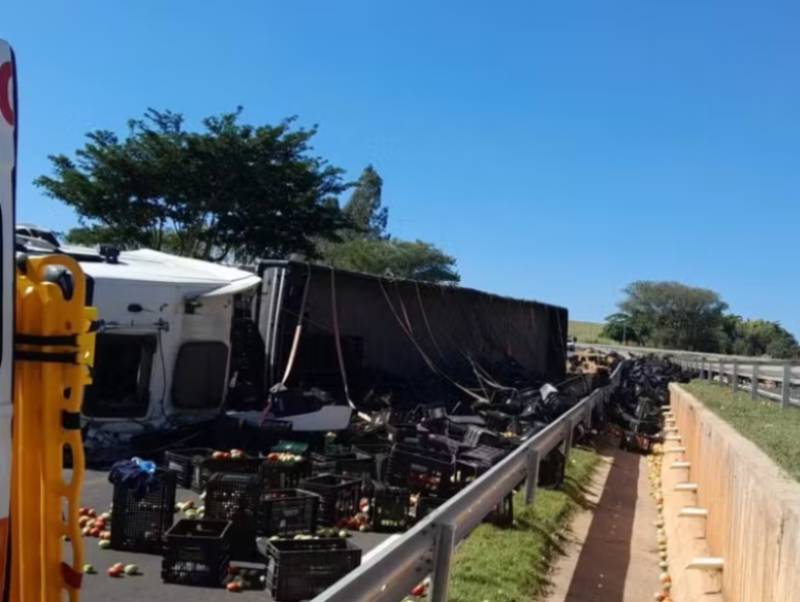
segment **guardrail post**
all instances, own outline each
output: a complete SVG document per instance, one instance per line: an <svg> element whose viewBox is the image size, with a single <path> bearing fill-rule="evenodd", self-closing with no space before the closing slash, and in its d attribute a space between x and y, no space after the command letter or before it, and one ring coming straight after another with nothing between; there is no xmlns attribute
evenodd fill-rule
<svg viewBox="0 0 800 602"><path fill-rule="evenodd" d="M563 451L565 462L565 468L568 461L572 445L573 433L575 427L572 422L571 418L566 421L566 431L564 440L563 445Z"/></svg>
<svg viewBox="0 0 800 602"><path fill-rule="evenodd" d="M782 393L781 400L781 408L785 408L789 406L791 389L792 369L791 362L787 361L783 367Z"/></svg>
<svg viewBox="0 0 800 602"><path fill-rule="evenodd" d="M447 602L451 562L455 544L455 526L449 523L443 523L438 525L438 529L433 572L431 591L429 598L430 602Z"/></svg>
<svg viewBox="0 0 800 602"><path fill-rule="evenodd" d="M738 392L739 382L738 383L739 377L739 369L738 360L733 359L732 368L732 391L734 395Z"/></svg>
<svg viewBox="0 0 800 602"><path fill-rule="evenodd" d="M758 396L758 387L759 371L759 367L758 363L754 361L752 366L751 385L751 399L755 401Z"/></svg>
<svg viewBox="0 0 800 602"><path fill-rule="evenodd" d="M526 505L534 504L535 499L535 494L538 483L540 462L540 453L536 450L530 450L528 454L527 463L527 469L526 490L525 501Z"/></svg>
<svg viewBox="0 0 800 602"><path fill-rule="evenodd" d="M712 371L711 361L710 360L707 362L706 371L706 378L709 383L713 380ZM704 357L704 362L706 362L705 358Z"/></svg>
<svg viewBox="0 0 800 602"><path fill-rule="evenodd" d="M719 361L719 382L720 386L724 386L724 377L723 372L724 368L723 361L721 358Z"/></svg>

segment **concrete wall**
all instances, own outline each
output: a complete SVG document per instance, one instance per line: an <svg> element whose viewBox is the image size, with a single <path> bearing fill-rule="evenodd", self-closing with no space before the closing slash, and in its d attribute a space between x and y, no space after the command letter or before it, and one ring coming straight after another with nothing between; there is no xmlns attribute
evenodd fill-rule
<svg viewBox="0 0 800 602"><path fill-rule="evenodd" d="M787 602L800 600L800 484L790 478L760 450L678 385L672 384L670 388L670 400L687 458L691 463L688 480L698 484L697 506L708 508L709 514L706 524L706 538L710 555L724 557L725 565L722 577L722 592L726 602Z"/></svg>

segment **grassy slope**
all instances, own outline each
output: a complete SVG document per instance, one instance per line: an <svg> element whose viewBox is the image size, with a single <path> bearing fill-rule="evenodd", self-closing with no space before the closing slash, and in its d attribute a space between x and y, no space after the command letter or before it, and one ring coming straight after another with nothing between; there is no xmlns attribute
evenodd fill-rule
<svg viewBox="0 0 800 602"><path fill-rule="evenodd" d="M576 336L579 342L588 343L606 343L611 344L615 342L602 337L599 335L605 324L599 323L570 320L568 327L568 337Z"/></svg>
<svg viewBox="0 0 800 602"><path fill-rule="evenodd" d="M793 408L782 410L776 402L765 400L752 401L748 393L738 393L734 396L731 391L714 384L695 381L684 387L743 435L752 441L794 478L800 481L800 410Z"/></svg>
<svg viewBox="0 0 800 602"><path fill-rule="evenodd" d="M598 456L593 452L576 448L572 453L563 491L538 490L535 504L529 508L524 505L524 492L519 492L514 499L515 527L505 529L483 524L475 530L457 552L450 589L449 602L523 602L532 600L546 589L551 562L560 545L559 534L583 500L580 483L584 485L596 467Z"/></svg>

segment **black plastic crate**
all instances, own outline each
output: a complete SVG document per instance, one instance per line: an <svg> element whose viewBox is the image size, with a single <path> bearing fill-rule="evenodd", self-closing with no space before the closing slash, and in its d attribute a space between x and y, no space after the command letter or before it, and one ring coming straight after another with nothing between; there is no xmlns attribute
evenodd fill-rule
<svg viewBox="0 0 800 602"><path fill-rule="evenodd" d="M263 462L260 469L261 476L268 488L273 489L286 489L297 488L302 480L311 475L311 463L306 457L300 457L300 459L290 462L276 460L272 461L268 459Z"/></svg>
<svg viewBox="0 0 800 602"><path fill-rule="evenodd" d="M429 431L413 422L411 423L388 424L386 428L388 439L391 443L417 442Z"/></svg>
<svg viewBox="0 0 800 602"><path fill-rule="evenodd" d="M422 440L423 447L428 450L433 450L443 454L447 454L454 457L458 456L461 452L472 448L459 441L444 435L429 433Z"/></svg>
<svg viewBox="0 0 800 602"><path fill-rule="evenodd" d="M408 489L403 487L392 487L379 482L375 482L369 508L370 522L373 530L381 532L393 532L405 530L412 522L411 512L410 493Z"/></svg>
<svg viewBox="0 0 800 602"><path fill-rule="evenodd" d="M359 512L359 505L362 482L341 475L333 474L324 474L304 479L300 485L300 489L318 494L321 498L320 509L318 517L318 523L327 526L339 526L341 522L354 516Z"/></svg>
<svg viewBox="0 0 800 602"><path fill-rule="evenodd" d="M317 517L321 500L319 495L311 492L298 489L282 489L278 490L264 489L260 494L257 517L257 535L262 536L269 536L278 535L285 536L314 533L316 529Z"/></svg>
<svg viewBox="0 0 800 602"><path fill-rule="evenodd" d="M190 489L193 485L193 480L195 477L195 465L210 457L214 450L210 448L185 448L172 450L165 452L164 460L165 468L175 473L177 477L177 485L183 488Z"/></svg>
<svg viewBox="0 0 800 602"><path fill-rule="evenodd" d="M355 446L356 449L371 456L374 463L375 477L379 480L384 480L386 477L386 466L393 446L387 442L374 442L372 443L357 443Z"/></svg>
<svg viewBox="0 0 800 602"><path fill-rule="evenodd" d="M464 460L482 462L490 466L495 465L507 455L507 450L496 448L489 446L480 445L461 454L460 458Z"/></svg>
<svg viewBox="0 0 800 602"><path fill-rule="evenodd" d="M139 499L131 489L122 484L115 484L113 494L113 511L111 521L111 548L118 550L159 554L162 550L165 535L172 525L175 509L176 487L176 473L170 471L156 470L157 487Z"/></svg>
<svg viewBox="0 0 800 602"><path fill-rule="evenodd" d="M441 493L450 492L454 488L455 462L451 456L430 450L423 450L400 445L396 445L393 449L387 465L387 480L391 485L406 487L413 492Z"/></svg>
<svg viewBox="0 0 800 602"><path fill-rule="evenodd" d="M448 501L448 498L428 495L421 495L417 500L416 507L413 509L416 521L418 521L425 517L443 504Z"/></svg>
<svg viewBox="0 0 800 602"><path fill-rule="evenodd" d="M467 427L467 432L464 437L464 444L473 447L484 445L496 447L502 447L503 445L502 438L496 433L488 429L472 425Z"/></svg>
<svg viewBox="0 0 800 602"><path fill-rule="evenodd" d="M243 421L237 432L233 433L233 437L221 442L223 447L235 447L246 450L251 454L265 453L269 451L282 440L290 438L293 427L292 421L268 419L258 424L253 424L249 422Z"/></svg>
<svg viewBox="0 0 800 602"><path fill-rule="evenodd" d="M268 542L266 552L268 560L267 567L267 582L274 600L281 602L294 602L313 598L361 564L361 550L346 539L340 538L309 540L278 540Z"/></svg>
<svg viewBox="0 0 800 602"><path fill-rule="evenodd" d="M384 427L388 425L394 425L402 423L406 421L408 415L407 411L391 408L386 408L373 414L372 426L377 427Z"/></svg>
<svg viewBox="0 0 800 602"><path fill-rule="evenodd" d="M445 424L443 434L453 439L463 442L467 434L469 425L465 424L456 423L449 421Z"/></svg>
<svg viewBox="0 0 800 602"><path fill-rule="evenodd" d="M564 479L566 462L564 455L559 448L555 448L546 456L540 460L539 471L538 487L559 489L563 483Z"/></svg>
<svg viewBox="0 0 800 602"><path fill-rule="evenodd" d="M195 477L193 481L193 487L195 491L202 492L205 488L211 476L217 473L223 474L256 475L258 474L263 463L263 459L259 458L245 457L240 458L222 458L218 459L210 458L205 459L195 465Z"/></svg>
<svg viewBox="0 0 800 602"><path fill-rule="evenodd" d="M516 417L497 411L487 411L482 414L488 429L499 432L504 432L508 431L515 432L515 425L517 421Z"/></svg>
<svg viewBox="0 0 800 602"><path fill-rule="evenodd" d="M432 405L424 406L422 413L425 420L435 421L438 420L444 420L448 416L446 408L444 404L436 404Z"/></svg>
<svg viewBox="0 0 800 602"><path fill-rule="evenodd" d="M509 527L513 525L514 516L513 509L513 500L514 494L512 490L503 500L484 520L484 522L488 522L499 527Z"/></svg>
<svg viewBox="0 0 800 602"><path fill-rule="evenodd" d="M251 560L257 556L256 538L256 525L259 500L262 484L260 477L249 475L215 473L209 480L206 486L205 505L205 516L211 519L230 521L231 557L236 560Z"/></svg>
<svg viewBox="0 0 800 602"><path fill-rule="evenodd" d="M479 415L448 415L447 418L450 425L466 426L470 425L481 426L486 426L486 422L484 418Z"/></svg>
<svg viewBox="0 0 800 602"><path fill-rule="evenodd" d="M318 475L329 473L339 474L363 481L369 481L376 476L376 467L374 457L354 449L349 451L336 450L332 453L328 452L324 455L312 454L312 474Z"/></svg>
<svg viewBox="0 0 800 602"><path fill-rule="evenodd" d="M455 485L458 489L464 488L479 477L489 470L490 465L482 461L463 459L456 461L456 466L454 479Z"/></svg>
<svg viewBox="0 0 800 602"><path fill-rule="evenodd" d="M311 454L311 474L315 476L323 474L327 474L336 473L336 461L319 454Z"/></svg>
<svg viewBox="0 0 800 602"><path fill-rule="evenodd" d="M163 582L198 586L221 587L227 575L231 557L230 526L229 521L213 520L193 520L185 519L179 521L167 532L161 574Z"/></svg>

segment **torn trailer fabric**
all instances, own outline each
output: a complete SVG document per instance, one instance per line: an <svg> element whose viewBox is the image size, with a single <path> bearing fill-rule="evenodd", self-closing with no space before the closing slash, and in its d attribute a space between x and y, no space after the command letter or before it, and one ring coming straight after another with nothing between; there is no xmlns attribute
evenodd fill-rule
<svg viewBox="0 0 800 602"><path fill-rule="evenodd" d="M465 288L366 275L297 262L273 261L259 265L262 287L256 302L256 316L266 351L265 391L276 382L307 388L315 386L334 393L341 399L362 400L367 397L391 392L392 403L445 402L485 399L498 390L564 380L567 321L567 309L536 302L512 299Z"/></svg>

